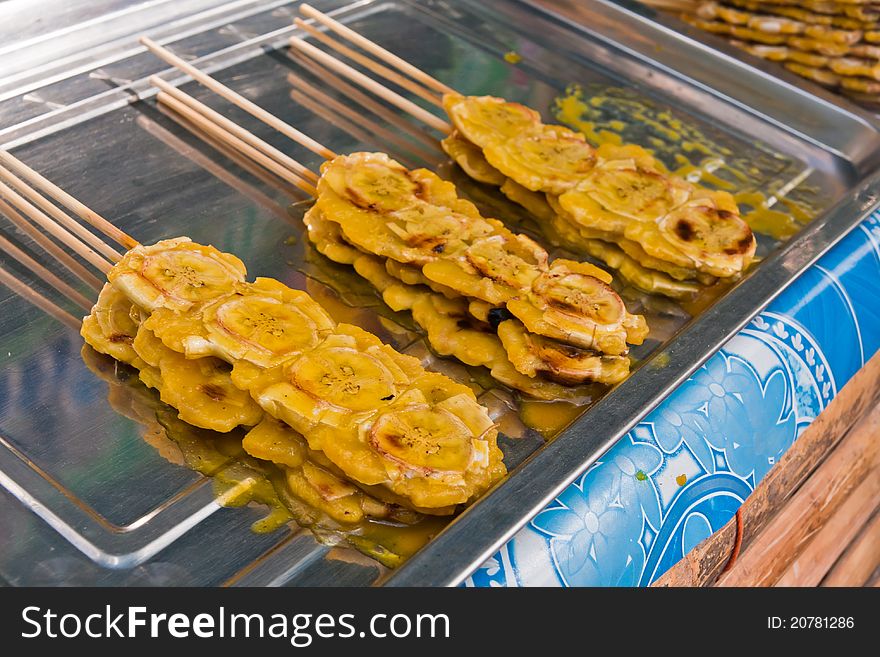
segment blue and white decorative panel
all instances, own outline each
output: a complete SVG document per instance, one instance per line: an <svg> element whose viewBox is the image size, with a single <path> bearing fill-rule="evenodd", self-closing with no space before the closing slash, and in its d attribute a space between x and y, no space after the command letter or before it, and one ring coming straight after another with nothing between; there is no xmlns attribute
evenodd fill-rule
<svg viewBox="0 0 880 657"><path fill-rule="evenodd" d="M653 582L705 538L728 522L748 495L842 387L880 347L880 213L875 213L801 276L790 287L597 462L585 472L464 583L468 586L558 585L563 586L645 586Z"/></svg>

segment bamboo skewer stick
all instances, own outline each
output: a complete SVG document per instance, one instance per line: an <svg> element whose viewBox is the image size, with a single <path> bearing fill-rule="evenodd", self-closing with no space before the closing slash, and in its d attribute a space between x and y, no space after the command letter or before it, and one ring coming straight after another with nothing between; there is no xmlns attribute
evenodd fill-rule
<svg viewBox="0 0 880 657"><path fill-rule="evenodd" d="M0 178L12 186L25 197L57 221L96 251L114 262L121 260L121 254L49 201L35 190L4 167L0 166Z"/></svg>
<svg viewBox="0 0 880 657"><path fill-rule="evenodd" d="M91 308L92 304L87 298L19 248L4 237L0 236L0 250L6 253L14 259L32 271L40 278L87 311Z"/></svg>
<svg viewBox="0 0 880 657"><path fill-rule="evenodd" d="M306 179L316 183L318 179L317 174L287 155L198 100L156 76L152 76L149 82L164 92L220 126L233 135L288 168L300 179Z"/></svg>
<svg viewBox="0 0 880 657"><path fill-rule="evenodd" d="M277 202L174 134L154 121L143 115L137 118L137 123L148 133L179 153L223 182L272 212L282 218L290 219L283 207ZM300 191L288 182L261 168L250 160L209 135L164 105L159 105L159 111L196 137L231 160L238 166L268 185L280 191L287 196L296 195Z"/></svg>
<svg viewBox="0 0 880 657"><path fill-rule="evenodd" d="M453 129L450 124L407 99L314 46L296 37L291 37L290 45L334 71L356 82L366 89L379 96L388 102L409 113L419 120L445 134L450 133Z"/></svg>
<svg viewBox="0 0 880 657"><path fill-rule="evenodd" d="M313 152L327 159L335 157L334 152L280 119L198 69L159 44L146 37L142 37L140 42L154 54L170 65L189 75L194 79L219 95Z"/></svg>
<svg viewBox="0 0 880 657"><path fill-rule="evenodd" d="M14 225L31 238L42 248L81 280L95 290L99 290L103 282L91 273L71 256L32 224L20 213L5 201L0 198L0 212L9 218Z"/></svg>
<svg viewBox="0 0 880 657"><path fill-rule="evenodd" d="M158 96L158 101L169 107L192 123L212 136L246 155L280 177L289 180L308 194L313 195L317 193L315 187L298 176L292 171L248 144L201 114L193 110L189 106L162 92Z"/></svg>
<svg viewBox="0 0 880 657"><path fill-rule="evenodd" d="M324 118L336 127L350 135L360 142L366 144L375 144L379 141L379 137L345 115L333 112L329 112ZM315 114L320 115L326 106L311 96L298 89L291 89L290 96L293 101ZM399 160L406 166L412 169L415 165L412 160L402 155Z"/></svg>
<svg viewBox="0 0 880 657"><path fill-rule="evenodd" d="M426 131L400 116L344 80L337 75L320 64L297 51L291 50L289 56L318 79L327 84L362 107L418 140L427 147L442 153L442 148L439 141L430 136ZM287 78L292 84L296 84L290 77L291 73Z"/></svg>
<svg viewBox="0 0 880 657"><path fill-rule="evenodd" d="M376 138L384 142L394 143L398 148L411 152L424 160L431 161L432 155L417 145L407 141L392 131L380 125L363 114L354 110L315 87L293 73L288 73L288 79L295 87L291 94L299 94L311 97L318 105L330 110L330 116L336 115L346 117L354 124L364 127ZM318 115L326 114L318 110Z"/></svg>
<svg viewBox="0 0 880 657"><path fill-rule="evenodd" d="M75 317L55 304L41 294L31 289L13 275L0 266L0 282L16 294L75 330L80 331L81 322Z"/></svg>
<svg viewBox="0 0 880 657"><path fill-rule="evenodd" d="M440 108L443 107L441 99L433 92L392 70L357 52L326 34L300 18L295 18L294 22L296 26L302 29L314 38L335 51L377 74Z"/></svg>
<svg viewBox="0 0 880 657"><path fill-rule="evenodd" d="M84 220L127 249L138 246L138 242L119 229L56 185L5 151L0 151L0 162L43 193L69 208Z"/></svg>
<svg viewBox="0 0 880 657"><path fill-rule="evenodd" d="M83 243L44 213L5 184L0 181L0 194L20 210L32 221L40 226L100 271L105 274L112 268L112 263Z"/></svg>
<svg viewBox="0 0 880 657"><path fill-rule="evenodd" d="M364 50L372 54L430 88L442 94L456 92L451 88L394 54L309 5L304 3L300 7L300 13L319 22Z"/></svg>

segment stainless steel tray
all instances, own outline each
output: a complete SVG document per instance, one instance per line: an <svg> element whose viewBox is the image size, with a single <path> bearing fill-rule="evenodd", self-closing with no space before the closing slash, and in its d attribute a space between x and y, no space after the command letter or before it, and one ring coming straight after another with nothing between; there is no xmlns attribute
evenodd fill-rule
<svg viewBox="0 0 880 657"><path fill-rule="evenodd" d="M605 2L584 3L580 16L587 29L522 2L459 0L394 2L314 3L463 92L500 94L544 110L573 82L592 92L625 87L629 99L679 120L744 161L777 163L759 167L755 185L768 195L791 180L813 190L813 202L824 213L783 246L765 238L760 246L766 258L744 281L695 319L668 309L647 308L657 318L655 338L637 354L645 361L628 380L597 401L550 444L516 423L513 410L504 447L513 470L509 478L455 521L392 575L360 554L318 543L307 531L251 532L250 525L265 514L259 507L225 508L218 504L210 480L169 461L143 439L143 428L108 405L108 384L83 364L78 333L0 287L0 577L13 584L420 584L456 584L612 444L795 276L855 224L877 200L875 181L867 179L880 157L880 136L867 114L814 98L651 21L637 11ZM392 316L350 275L310 260L296 209L287 215L288 194L245 171L157 111L147 77L165 67L135 44L141 32L161 39L236 90L340 152L377 148L433 166L445 160L441 153L423 159L404 146L352 136L291 100L287 73L303 73L284 50L297 3L240 1L152 3L168 13L159 19L149 11L119 13L126 3L107 2L116 12L68 28L56 41L33 34L21 43L44 43L43 50L10 45L1 51L0 106L0 144L145 243L182 233L241 255L253 275L271 275L308 290L340 316L352 317L405 351L431 357L405 318ZM191 84L186 89L313 167L317 159ZM74 313L79 311L7 259L22 280ZM502 414L510 396L489 390L482 399ZM498 197L466 185L488 207L507 208ZM624 132L633 141L650 137L635 120ZM468 373L444 360L431 362L461 377ZM524 56L515 67L503 62L508 50ZM15 241L29 248L29 240L16 234Z"/></svg>

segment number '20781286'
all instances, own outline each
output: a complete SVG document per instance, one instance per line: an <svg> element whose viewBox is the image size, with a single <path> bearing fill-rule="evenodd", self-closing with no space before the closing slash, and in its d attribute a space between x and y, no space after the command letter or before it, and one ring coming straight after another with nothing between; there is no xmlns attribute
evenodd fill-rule
<svg viewBox="0 0 880 657"><path fill-rule="evenodd" d="M853 629L855 624L853 617L803 616L793 616L786 618L775 616L769 616L767 619L767 625L768 629Z"/></svg>

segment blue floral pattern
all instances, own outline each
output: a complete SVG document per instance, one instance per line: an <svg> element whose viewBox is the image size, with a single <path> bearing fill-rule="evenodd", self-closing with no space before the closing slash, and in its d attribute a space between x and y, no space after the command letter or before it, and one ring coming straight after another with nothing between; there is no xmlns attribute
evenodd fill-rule
<svg viewBox="0 0 880 657"><path fill-rule="evenodd" d="M619 442L563 492L465 582L466 586L560 585L565 586L645 586L657 579L698 543L725 524L750 493L852 375L880 348L880 309L875 302L880 278L880 213L875 213L805 273Z"/></svg>

